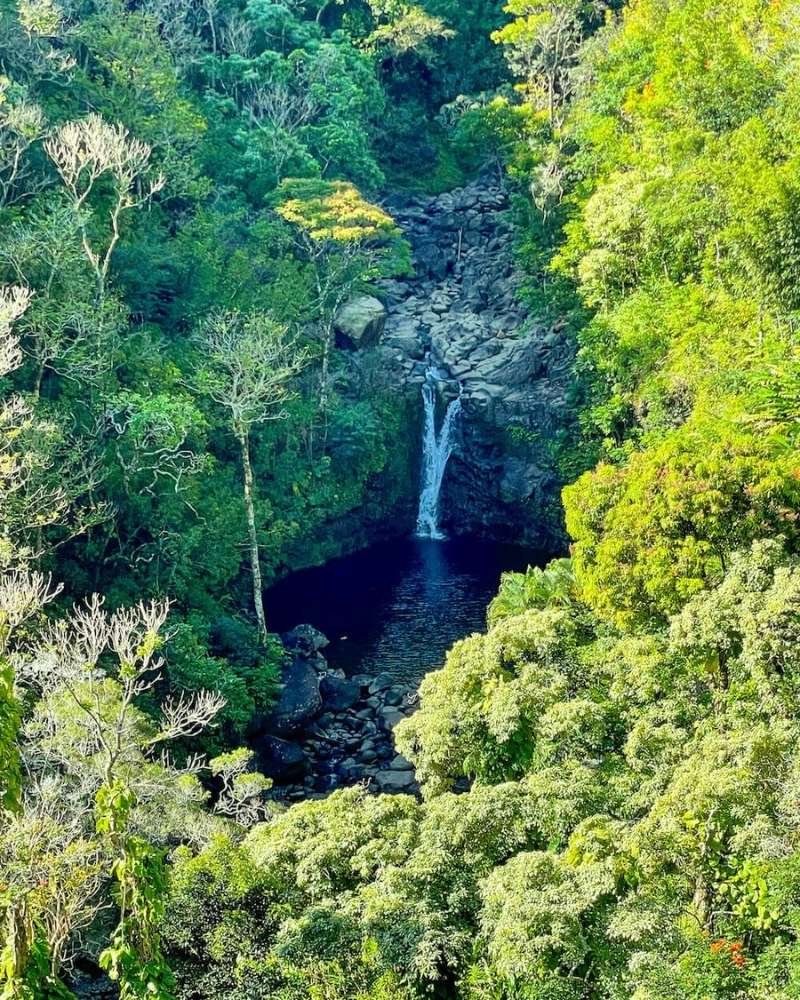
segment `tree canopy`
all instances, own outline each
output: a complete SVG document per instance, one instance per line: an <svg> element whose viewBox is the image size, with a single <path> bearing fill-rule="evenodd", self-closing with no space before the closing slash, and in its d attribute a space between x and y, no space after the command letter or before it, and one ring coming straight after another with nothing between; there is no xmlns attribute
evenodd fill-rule
<svg viewBox="0 0 800 1000"><path fill-rule="evenodd" d="M0 994L3 1000L68 1000L76 962L106 972L122 1000L789 1000L800 997L800 423L798 328L800 317L798 5L792 0L507 0L229 0L23 1L0 8ZM380 795L360 785L286 807L275 805L248 738L273 705L288 649L270 632L263 583L349 549L370 530L388 532L413 480L416 425L384 378L359 379L336 339L336 314L350 298L385 292L414 262L389 205L448 189L481 172L500 174L511 196L514 254L534 327L560 336L571 371L569 429L546 445L561 476L569 550L545 567L504 575L483 632L462 638L420 686L418 710L395 728L396 748L414 767L421 795Z"/></svg>

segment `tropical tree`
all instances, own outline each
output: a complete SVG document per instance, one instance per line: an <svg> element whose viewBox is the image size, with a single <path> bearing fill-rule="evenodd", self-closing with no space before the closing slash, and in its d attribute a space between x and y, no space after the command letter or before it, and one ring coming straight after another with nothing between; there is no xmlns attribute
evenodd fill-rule
<svg viewBox="0 0 800 1000"><path fill-rule="evenodd" d="M163 175L147 178L151 149L148 145L130 136L122 124L110 125L100 115L94 114L82 120L66 123L45 142L45 149L55 166L68 193L80 229L84 253L95 275L97 304L102 307L105 297L107 280L112 258L121 236L121 221L125 213L145 204L166 183ZM91 211L90 198L103 177L111 178L113 197L108 212L109 232L102 246L93 245L89 232L88 221Z"/></svg>
<svg viewBox="0 0 800 1000"><path fill-rule="evenodd" d="M219 313L211 317L198 332L197 343L199 355L194 377L196 387L224 409L240 450L254 610L262 641L267 642L267 622L264 608L254 481L250 450L250 435L253 427L266 421L286 418L284 407L292 396L292 382L305 364L305 355L287 335L286 329L262 314Z"/></svg>
<svg viewBox="0 0 800 1000"><path fill-rule="evenodd" d="M287 180L278 187L276 212L295 229L299 247L310 267L314 291L313 312L318 326L321 345L321 368L318 409L323 421L323 448L327 438L327 419L330 400L331 361L335 340L335 317L340 307L369 281L394 273L402 273L409 267L408 248L392 218L381 208L366 201L353 185L345 182L327 182L311 180Z"/></svg>
<svg viewBox="0 0 800 1000"><path fill-rule="evenodd" d="M163 825L176 801L197 806L205 799L195 781L198 763L190 761L182 773L157 753L166 743L198 734L214 719L225 701L209 691L165 700L157 721L137 707L159 681L162 662L158 654L169 604L152 602L108 614L96 596L70 616L25 635L22 629L58 593L43 576L12 573L4 576L0 589L5 663L13 651L17 687L36 702L19 735L16 752L21 754L26 779L21 790L10 787L11 817L0 838L0 863L3 877L0 899L4 926L0 980L5 995L21 1000L66 995L59 980L68 947L108 901L104 893L111 879L119 921L100 960L128 1000L171 997L171 975L161 955L158 929L163 898L163 852L151 843L159 811Z"/></svg>
<svg viewBox="0 0 800 1000"><path fill-rule="evenodd" d="M493 34L493 39L504 47L510 67L516 76L523 80L519 87L526 99L545 109L549 125L554 128L562 124L567 104L572 93L572 74L584 36L586 18L604 7L604 3L581 0L509 0L504 9L514 20Z"/></svg>

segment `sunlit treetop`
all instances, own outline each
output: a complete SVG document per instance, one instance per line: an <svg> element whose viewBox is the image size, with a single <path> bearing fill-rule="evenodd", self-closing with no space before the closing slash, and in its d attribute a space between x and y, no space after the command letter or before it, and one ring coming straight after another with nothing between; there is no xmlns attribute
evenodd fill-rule
<svg viewBox="0 0 800 1000"><path fill-rule="evenodd" d="M402 0L370 0L370 10L377 25L367 40L368 46L377 50L384 49L397 56L414 51L421 55L431 56L430 44L437 39L453 38L456 34L448 26L442 18L431 15L421 5L407 3Z"/></svg>
<svg viewBox="0 0 800 1000"><path fill-rule="evenodd" d="M296 180L290 179L283 182L278 190L277 212L285 220L294 225L315 242L333 242L361 245L391 241L400 237L400 230L390 215L365 199L354 185L342 181Z"/></svg>
<svg viewBox="0 0 800 1000"><path fill-rule="evenodd" d="M510 0L502 9L513 19L490 37L497 43L502 45L510 68L519 81L516 85L517 90L547 113L551 125L561 124L563 110L571 96L573 85L571 71L577 63L581 46L589 24L603 12L606 4L582 0Z"/></svg>

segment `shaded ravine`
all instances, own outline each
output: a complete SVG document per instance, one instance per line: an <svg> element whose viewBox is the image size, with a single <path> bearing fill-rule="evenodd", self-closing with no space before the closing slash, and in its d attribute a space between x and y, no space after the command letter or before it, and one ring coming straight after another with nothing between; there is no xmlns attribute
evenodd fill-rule
<svg viewBox="0 0 800 1000"><path fill-rule="evenodd" d="M502 572L546 563L548 556L533 548L516 548L486 539L507 540L559 551L563 535L553 512L559 485L549 444L567 418L566 391L573 353L561 333L532 321L519 298L522 277L514 266L508 193L491 177L464 188L432 199L412 199L392 209L413 245L415 272L409 279L380 283L381 302L369 295L352 301L338 318L337 340L354 389L375 379L418 419L408 422L421 430L418 473L409 471L408 483L418 484L417 535L378 545L282 580L265 595L271 629L284 633L292 658L284 673L282 695L271 717L254 721L249 736L265 771L275 778L279 797L294 801L361 781L381 791L406 791L415 788L410 764L395 755L392 728L415 709L418 685L426 673L441 666L452 643L485 627L486 607L496 593ZM395 522L398 536L414 529L410 524Z"/></svg>
<svg viewBox="0 0 800 1000"><path fill-rule="evenodd" d="M320 567L295 574L267 592L266 599L272 627L284 633L295 657L284 678L286 695L267 731L252 731L251 744L260 752L263 767L276 779L276 797L297 801L362 781L381 791L412 791L416 785L409 764L396 755L392 737L393 726L415 710L417 687L426 673L442 666L448 649L458 640L484 628L487 605L495 595L502 572L546 563L546 554L469 537L436 540L410 537L379 545ZM300 617L312 627L290 634ZM324 647L315 629L330 640Z"/></svg>
<svg viewBox="0 0 800 1000"><path fill-rule="evenodd" d="M382 283L380 293L386 304L385 328L377 351L395 392L416 398L433 368L444 399L460 398L461 417L453 433L452 450L442 494L443 508L439 529L449 533L465 533L539 547L561 548L565 540L558 499L562 482L552 443L572 424L570 396L575 345L565 324L534 315L525 305L525 276L516 265L511 192L491 174L459 189L434 197L407 198L388 205L413 248L414 275Z"/></svg>

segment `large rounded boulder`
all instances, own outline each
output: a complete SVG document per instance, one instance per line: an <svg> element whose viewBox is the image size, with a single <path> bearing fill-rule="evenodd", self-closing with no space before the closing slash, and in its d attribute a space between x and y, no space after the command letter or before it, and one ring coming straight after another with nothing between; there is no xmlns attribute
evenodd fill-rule
<svg viewBox="0 0 800 1000"><path fill-rule="evenodd" d="M322 708L322 699L318 674L306 659L296 658L283 670L282 681L282 690L269 718L269 729L281 734L290 734L303 730Z"/></svg>
<svg viewBox="0 0 800 1000"><path fill-rule="evenodd" d="M364 349L376 346L380 339L386 323L387 311L383 303L373 296L363 295L350 300L341 307L335 317L336 332L342 345L353 349Z"/></svg>

